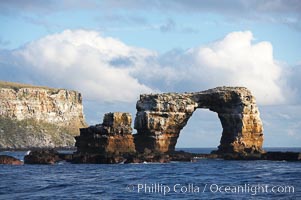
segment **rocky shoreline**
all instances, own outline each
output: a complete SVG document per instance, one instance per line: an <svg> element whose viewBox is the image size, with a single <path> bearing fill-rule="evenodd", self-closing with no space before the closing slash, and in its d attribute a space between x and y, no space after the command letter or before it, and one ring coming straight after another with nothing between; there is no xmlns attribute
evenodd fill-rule
<svg viewBox="0 0 301 200"><path fill-rule="evenodd" d="M8 151L13 152L22 151L26 151L43 150L53 150L51 149L58 151L75 151L77 150L76 147L72 146L68 147L57 147L53 148L49 147L48 148L46 147L35 147L19 148L0 148L0 152Z"/></svg>
<svg viewBox="0 0 301 200"><path fill-rule="evenodd" d="M231 154L210 154L190 153L182 151L178 151L167 153L152 152L147 150L143 153L135 153L119 155L109 154L65 154L59 153L54 150L43 150L41 151L34 151L27 155L24 160L25 164L53 164L60 161L65 161L69 162L73 164L119 164L142 163L167 163L175 161L182 162L194 162L200 159L213 159L236 160L260 160L283 161L301 161L301 153L297 152L268 152L261 154L239 154L235 153Z"/></svg>
<svg viewBox="0 0 301 200"><path fill-rule="evenodd" d="M213 159L236 160L250 160L301 161L301 153L297 152L280 152L248 151L240 151L236 152L222 151L218 150L214 151L209 154L199 153L190 153L183 151L176 151L174 150L163 152L155 148L151 149L145 147L143 151L137 151L135 147L138 141L133 138L131 125L132 121L130 113L106 113L102 124L80 129L80 135L75 137L76 141L76 150L73 154L61 153L55 149L31 149L30 153L24 157L24 164L54 164L62 161L69 162L73 164L117 164L140 163L167 163L176 161L179 162L194 162L200 159ZM1 160L3 160L2 164L15 163L14 157L10 159L6 157ZM66 150L70 150L68 147Z"/></svg>
<svg viewBox="0 0 301 200"><path fill-rule="evenodd" d="M216 154L212 153L208 154L198 153L191 153L183 151L176 151L167 153L153 152L147 150L143 153L110 154L111 153L103 154L85 154L75 153L71 154L65 153L60 153L59 151L52 149L41 149L39 150L33 150L27 155L24 158L24 164L55 164L63 161L68 162L74 164L120 164L143 163L159 163L182 162L195 162L201 159L213 159L236 160L259 160L282 161L301 161L301 153L297 152L268 152L260 154L237 154L239 153ZM20 165L23 164L22 161L10 156L0 155L0 164Z"/></svg>

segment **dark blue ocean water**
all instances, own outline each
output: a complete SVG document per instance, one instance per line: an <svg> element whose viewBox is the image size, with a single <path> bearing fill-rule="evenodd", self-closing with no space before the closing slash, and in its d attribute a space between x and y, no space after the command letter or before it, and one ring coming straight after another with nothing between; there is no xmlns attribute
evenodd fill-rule
<svg viewBox="0 0 301 200"><path fill-rule="evenodd" d="M75 164L61 163L54 165L34 165L12 166L0 165L0 199L95 199L301 199L301 162L255 161L231 161L202 159L192 163L179 162L164 164L121 164L113 165ZM11 155L23 159L25 152L0 152L2 154ZM185 149L186 151L207 153L213 149ZM282 149L275 149L276 150L301 151L301 149Z"/></svg>

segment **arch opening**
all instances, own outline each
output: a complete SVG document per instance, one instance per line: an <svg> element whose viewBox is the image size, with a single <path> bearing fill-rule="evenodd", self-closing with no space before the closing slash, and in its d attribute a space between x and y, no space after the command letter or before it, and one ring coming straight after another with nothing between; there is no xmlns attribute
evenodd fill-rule
<svg viewBox="0 0 301 200"><path fill-rule="evenodd" d="M181 130L176 144L176 149L181 149L200 148L208 150L217 150L220 143L222 132L222 127L217 113L213 112L208 109L199 108L194 111L192 115L187 122L186 126Z"/></svg>

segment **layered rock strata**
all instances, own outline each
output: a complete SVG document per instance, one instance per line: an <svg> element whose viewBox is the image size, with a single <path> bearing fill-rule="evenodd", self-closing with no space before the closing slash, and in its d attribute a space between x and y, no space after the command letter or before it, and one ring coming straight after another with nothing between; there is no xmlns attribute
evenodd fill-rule
<svg viewBox="0 0 301 200"><path fill-rule="evenodd" d="M79 134L79 129L86 126L83 113L82 97L79 92L62 89L57 89L7 82L0 82L0 148L18 148L41 147L49 147L74 146L74 136Z"/></svg>
<svg viewBox="0 0 301 200"><path fill-rule="evenodd" d="M145 148L160 152L167 152L174 151L180 132L196 109L201 108L208 109L217 113L222 125L223 129L221 140L218 149L218 153L227 153L240 152L259 153L263 152L262 148L263 140L263 127L259 112L256 103L255 98L247 88L241 87L219 87L200 92L179 94L177 93L151 94L140 95L140 99L136 105L137 111L134 128L138 131L134 136L136 151L143 152Z"/></svg>
<svg viewBox="0 0 301 200"><path fill-rule="evenodd" d="M104 115L103 123L85 128L80 129L80 136L76 136L76 140L77 154L114 154L116 155L126 153L131 153L135 152L135 146L133 140L131 124L133 119L129 113L124 113L116 112L114 113L108 113Z"/></svg>

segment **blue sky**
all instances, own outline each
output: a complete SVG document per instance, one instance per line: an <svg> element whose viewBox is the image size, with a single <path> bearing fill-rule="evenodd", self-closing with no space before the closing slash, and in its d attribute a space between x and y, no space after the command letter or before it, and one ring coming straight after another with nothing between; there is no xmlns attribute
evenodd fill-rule
<svg viewBox="0 0 301 200"><path fill-rule="evenodd" d="M94 0L84 1L72 1L2 0L0 4L0 80L23 82L41 85L79 90L84 96L85 115L90 124L100 123L104 113L111 111L127 111L135 115L135 105L140 93L159 92L168 92L199 91L223 85L248 87L256 97L264 124L265 146L284 146L301 147L301 118L299 114L301 110L300 100L301 94L301 2L296 0L258 1L236 0L221 1L215 0L164 0L148 0L98 1ZM216 114L202 109L194 114L179 139L178 147L214 147L218 145L221 133L221 126Z"/></svg>

